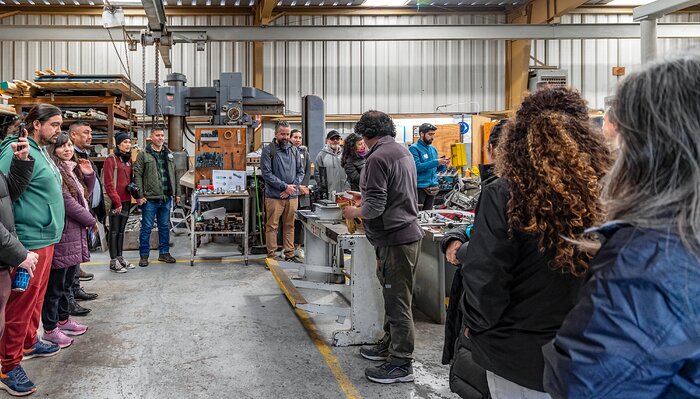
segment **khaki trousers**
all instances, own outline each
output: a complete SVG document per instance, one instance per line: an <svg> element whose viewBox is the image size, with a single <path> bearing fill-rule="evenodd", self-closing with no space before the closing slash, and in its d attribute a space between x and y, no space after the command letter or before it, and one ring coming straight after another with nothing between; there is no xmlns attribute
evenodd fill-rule
<svg viewBox="0 0 700 399"><path fill-rule="evenodd" d="M285 257L292 257L294 254L294 226L295 214L298 207L298 198L288 199L281 199L265 198L266 215L265 236L266 240L267 254L268 257L274 257L277 249L277 241L279 225L281 221L283 232L284 253Z"/></svg>

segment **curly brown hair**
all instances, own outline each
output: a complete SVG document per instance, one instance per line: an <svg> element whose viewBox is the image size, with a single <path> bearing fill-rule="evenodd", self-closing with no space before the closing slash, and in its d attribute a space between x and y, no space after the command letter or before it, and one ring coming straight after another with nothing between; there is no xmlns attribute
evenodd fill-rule
<svg viewBox="0 0 700 399"><path fill-rule="evenodd" d="M537 236L539 252L554 254L552 267L578 275L585 273L591 257L573 242L586 229L601 221L604 213L601 205L599 181L611 166L610 155L602 135L596 131L589 119L586 102L577 91L566 88L546 88L529 95L523 102L514 119L506 125L499 146L496 162L496 172L509 183L509 196L507 213L511 236L514 230Z"/></svg>

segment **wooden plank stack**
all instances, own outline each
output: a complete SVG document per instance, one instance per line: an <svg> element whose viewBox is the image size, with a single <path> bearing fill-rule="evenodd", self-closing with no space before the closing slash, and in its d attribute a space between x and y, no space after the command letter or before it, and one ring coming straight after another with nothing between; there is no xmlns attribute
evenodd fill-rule
<svg viewBox="0 0 700 399"><path fill-rule="evenodd" d="M10 82L0 82L0 93L12 97L35 97L45 95L69 95L90 94L95 95L99 93L120 97L124 100L143 100L144 94L140 87L134 85L125 75L78 75L65 70L61 73L57 73L51 70L35 71L36 77L33 82L26 80L14 80Z"/></svg>

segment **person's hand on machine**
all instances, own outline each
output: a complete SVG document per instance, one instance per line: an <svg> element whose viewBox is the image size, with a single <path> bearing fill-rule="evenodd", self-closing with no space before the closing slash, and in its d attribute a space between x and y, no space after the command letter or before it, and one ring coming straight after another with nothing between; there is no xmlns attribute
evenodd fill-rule
<svg viewBox="0 0 700 399"><path fill-rule="evenodd" d="M181 201L181 197L179 196L175 196L175 204L178 205L179 205Z"/></svg>
<svg viewBox="0 0 700 399"><path fill-rule="evenodd" d="M358 206L360 206L362 203L362 195L360 192L354 191L346 191L346 193L352 196L352 199L354 203Z"/></svg>
<svg viewBox="0 0 700 399"><path fill-rule="evenodd" d="M439 164L445 166L443 165L448 165L450 163L450 159L444 156L438 159Z"/></svg>
<svg viewBox="0 0 700 399"><path fill-rule="evenodd" d="M362 216L361 208L354 206L344 206L342 210L342 214L344 219L350 219L361 218Z"/></svg>

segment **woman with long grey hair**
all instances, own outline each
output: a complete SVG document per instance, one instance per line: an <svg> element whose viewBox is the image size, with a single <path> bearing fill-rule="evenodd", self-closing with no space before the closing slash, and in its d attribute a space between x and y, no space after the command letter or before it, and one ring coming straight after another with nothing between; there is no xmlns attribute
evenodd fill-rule
<svg viewBox="0 0 700 399"><path fill-rule="evenodd" d="M652 64L628 77L620 86L608 116L619 136L620 154L607 179L604 195L610 222L597 229L603 243L590 266L590 275L579 302L569 314L553 342L543 348L545 359L544 388L555 398L700 398L700 54L693 54Z"/></svg>

